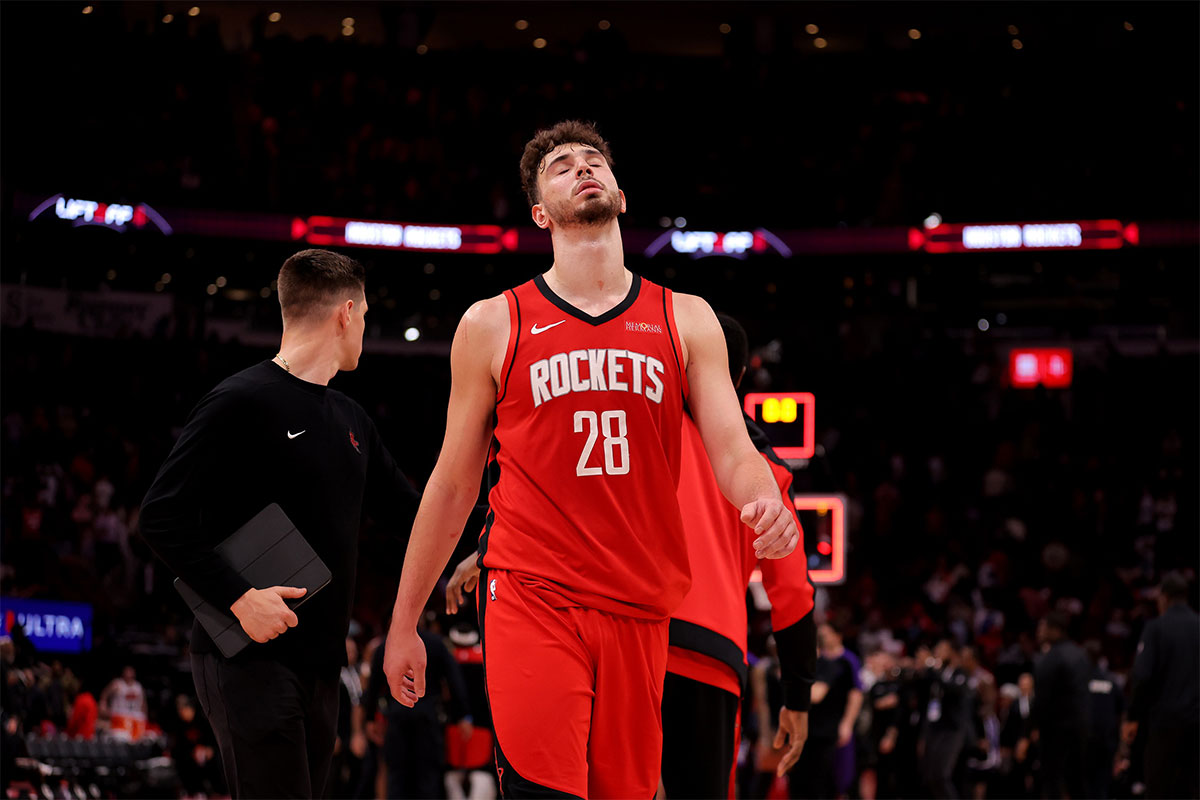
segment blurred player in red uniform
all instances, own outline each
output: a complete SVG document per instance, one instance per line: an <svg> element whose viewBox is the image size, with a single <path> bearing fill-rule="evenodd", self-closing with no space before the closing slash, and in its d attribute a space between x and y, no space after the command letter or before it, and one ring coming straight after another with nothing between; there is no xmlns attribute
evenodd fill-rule
<svg viewBox="0 0 1200 800"><path fill-rule="evenodd" d="M780 558L795 549L800 533L772 475L748 438L728 371L722 331L709 305L695 296L676 295L626 270L617 217L626 207L613 172L608 144L591 125L568 121L536 133L522 155L521 171L534 223L552 234L553 267L530 282L472 306L460 321L451 352L452 384L444 443L413 528L386 646L385 670L395 697L412 706L424 692L424 651L415 624L474 506L490 446L500 475L491 491L482 540L480 614L487 688L493 715L500 787L506 796L652 797L658 787L661 752L661 696L667 658L668 619L690 586L687 548L675 493L679 477L683 403L687 399L722 491L754 531L756 556Z"/></svg>
<svg viewBox="0 0 1200 800"><path fill-rule="evenodd" d="M783 700L773 747L786 747L775 772L781 776L797 763L807 736L810 689L815 676L816 634L813 613L814 586L809 582L804 552L800 545L790 559L758 561L737 510L721 495L694 423L685 417L682 468L678 495L687 538L694 587L671 618L669 655L663 702L664 731L663 782L668 798L732 797L735 757L739 739L741 693L746 684L747 619L745 597L753 570L761 565L762 581L771 602L771 621L782 674ZM743 417L748 434L772 472L783 496L789 498L793 475L786 463L775 453L762 430L748 417ZM718 316L727 341L730 375L737 387L748 363L747 337L740 323L724 314Z"/></svg>

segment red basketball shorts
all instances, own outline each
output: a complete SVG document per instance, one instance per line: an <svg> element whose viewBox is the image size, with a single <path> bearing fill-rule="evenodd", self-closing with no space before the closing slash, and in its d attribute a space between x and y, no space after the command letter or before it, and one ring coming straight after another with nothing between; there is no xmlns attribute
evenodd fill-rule
<svg viewBox="0 0 1200 800"><path fill-rule="evenodd" d="M591 798L652 798L658 788L662 748L661 703L668 648L668 622L637 619L572 605L547 583L526 574L484 569L478 591L487 693L493 716L498 772L504 797L568 795Z"/></svg>

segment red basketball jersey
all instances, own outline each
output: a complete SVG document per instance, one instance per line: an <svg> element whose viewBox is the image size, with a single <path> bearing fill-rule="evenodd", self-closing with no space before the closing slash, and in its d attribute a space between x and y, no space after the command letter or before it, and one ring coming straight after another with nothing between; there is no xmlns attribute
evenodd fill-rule
<svg viewBox="0 0 1200 800"><path fill-rule="evenodd" d="M593 318L555 295L541 276L505 293L509 306L511 329L497 398L493 471L498 466L481 547L484 567L515 572L561 599L562 607L578 605L640 618L663 619L679 604L690 584L686 545L676 494L680 465L682 407L687 390L670 291L634 275L627 298L611 310Z"/></svg>

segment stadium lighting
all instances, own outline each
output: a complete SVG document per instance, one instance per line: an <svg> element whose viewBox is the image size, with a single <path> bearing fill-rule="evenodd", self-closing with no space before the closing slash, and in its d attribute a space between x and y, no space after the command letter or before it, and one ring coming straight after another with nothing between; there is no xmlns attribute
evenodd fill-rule
<svg viewBox="0 0 1200 800"><path fill-rule="evenodd" d="M417 341L420 336L420 331L415 327L410 327L405 330L404 335L405 340L411 342Z"/></svg>
<svg viewBox="0 0 1200 800"><path fill-rule="evenodd" d="M273 23L278 23L281 19L283 15L279 12L273 12L268 16L268 20Z"/></svg>

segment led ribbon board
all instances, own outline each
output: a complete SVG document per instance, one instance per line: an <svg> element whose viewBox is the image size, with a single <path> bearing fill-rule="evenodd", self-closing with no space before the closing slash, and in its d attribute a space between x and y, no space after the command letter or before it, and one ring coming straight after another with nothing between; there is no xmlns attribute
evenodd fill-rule
<svg viewBox="0 0 1200 800"><path fill-rule="evenodd" d="M998 224L941 224L924 230L913 228L909 230L909 246L911 250L923 250L929 253L954 253L986 251L1115 249L1128 245L1138 245L1140 237L1137 224L1123 225L1118 219L1068 222L1041 222Z"/></svg>
<svg viewBox="0 0 1200 800"><path fill-rule="evenodd" d="M506 232L498 225L431 225L362 220L313 215L306 220L294 219L292 226L292 238L321 246L352 246L411 251L475 253L487 254L516 249L517 240L515 231Z"/></svg>
<svg viewBox="0 0 1200 800"><path fill-rule="evenodd" d="M75 227L87 225L100 226L123 233L129 228L142 229L152 225L168 236L173 233L172 228L160 214L146 204L131 205L73 198L58 193L45 200L34 208L27 217L30 222L53 210L54 217L69 222Z"/></svg>
<svg viewBox="0 0 1200 800"><path fill-rule="evenodd" d="M812 393L791 392L749 393L744 398L744 412L757 422L764 425L776 453L783 459L811 459L815 452L815 398Z"/></svg>
<svg viewBox="0 0 1200 800"><path fill-rule="evenodd" d="M661 252L671 252L690 255L694 258L717 255L745 258L747 254L774 251L785 257L793 255L791 250L779 237L766 230L718 232L678 229L666 232L655 238L644 250L645 257L652 257Z"/></svg>

